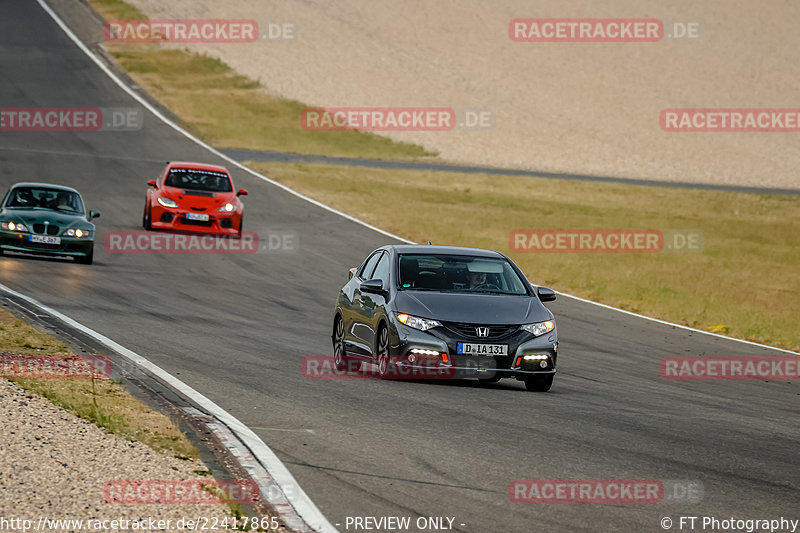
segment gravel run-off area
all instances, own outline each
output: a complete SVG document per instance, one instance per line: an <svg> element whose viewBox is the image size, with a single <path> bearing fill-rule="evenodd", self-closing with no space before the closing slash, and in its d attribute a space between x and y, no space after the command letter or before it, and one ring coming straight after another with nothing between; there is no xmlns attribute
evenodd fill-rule
<svg viewBox="0 0 800 533"><path fill-rule="evenodd" d="M231 514L230 507L220 504L128 504L106 503L104 488L109 481L154 481L207 480L192 471L208 469L202 463L162 455L143 444L113 435L5 379L0 379L0 432L0 531L6 532L23 530L12 519L32 521L32 527L39 525L42 518L53 520L135 520L139 524L115 528L108 521L106 529L67 527L45 527L38 531L184 531L179 527L179 519L216 518L220 521ZM172 527L164 529L138 529L140 525L150 524L150 520L171 520Z"/></svg>

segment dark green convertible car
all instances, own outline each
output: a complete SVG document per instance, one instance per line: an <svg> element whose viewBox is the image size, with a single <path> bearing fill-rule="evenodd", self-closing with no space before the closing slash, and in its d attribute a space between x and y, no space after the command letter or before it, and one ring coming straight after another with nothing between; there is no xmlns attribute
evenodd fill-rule
<svg viewBox="0 0 800 533"><path fill-rule="evenodd" d="M92 264L95 233L95 226L90 220L100 216L100 211L86 211L82 198L77 190L64 186L39 183L17 183L10 188L0 205L0 254L7 251L74 257L77 262L85 264Z"/></svg>

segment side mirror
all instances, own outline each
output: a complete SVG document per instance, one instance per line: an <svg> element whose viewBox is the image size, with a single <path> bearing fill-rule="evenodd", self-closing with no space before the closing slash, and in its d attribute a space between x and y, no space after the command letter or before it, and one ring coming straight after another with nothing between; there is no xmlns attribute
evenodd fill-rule
<svg viewBox="0 0 800 533"><path fill-rule="evenodd" d="M382 280L375 278L377 279L373 279L365 281L360 285L360 290L365 293L370 293L382 295L386 294L387 291L383 288L383 284Z"/></svg>
<svg viewBox="0 0 800 533"><path fill-rule="evenodd" d="M238 193L237 191L237 196L243 196L248 195L248 193L246 189L239 189Z"/></svg>
<svg viewBox="0 0 800 533"><path fill-rule="evenodd" d="M156 180L149 180L147 183L148 186L152 187L157 188L157 184Z"/></svg>
<svg viewBox="0 0 800 533"><path fill-rule="evenodd" d="M536 292L541 301L543 302L556 301L556 294L553 290L546 287L536 287Z"/></svg>
<svg viewBox="0 0 800 533"><path fill-rule="evenodd" d="M349 268L348 279L352 279L355 274L357 270L357 267Z"/></svg>
<svg viewBox="0 0 800 533"><path fill-rule="evenodd" d="M89 220L100 217L101 216L101 212L98 210L91 210L89 213Z"/></svg>

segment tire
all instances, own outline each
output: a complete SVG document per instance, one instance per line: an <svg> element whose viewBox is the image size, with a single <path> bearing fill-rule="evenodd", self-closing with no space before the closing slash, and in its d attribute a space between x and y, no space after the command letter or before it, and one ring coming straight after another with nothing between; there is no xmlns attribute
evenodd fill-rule
<svg viewBox="0 0 800 533"><path fill-rule="evenodd" d="M77 263L82 264L91 265L93 262L93 248L91 248L86 256L76 256L75 259Z"/></svg>
<svg viewBox="0 0 800 533"><path fill-rule="evenodd" d="M554 378L554 374L546 374L544 375L539 375L527 376L524 381L525 381L526 390L536 392L545 392L549 391L553 383Z"/></svg>
<svg viewBox="0 0 800 533"><path fill-rule="evenodd" d="M240 219L240 222L237 235L234 238L241 239L243 235L243 215Z"/></svg>
<svg viewBox="0 0 800 533"><path fill-rule="evenodd" d="M344 327L342 317L337 316L334 323L333 338L332 337L333 347L333 352L334 364L337 371L343 371L347 370L350 363L350 358L346 356L346 351L344 341Z"/></svg>
<svg viewBox="0 0 800 533"><path fill-rule="evenodd" d="M391 376L393 373L391 358L389 352L389 341L387 326L383 325L379 328L376 340L376 348L375 352L377 365L378 365L378 376L385 379Z"/></svg>
<svg viewBox="0 0 800 533"><path fill-rule="evenodd" d="M151 221L152 214L149 207L149 204L146 204L144 210L143 214L142 225L146 231L152 231L152 219Z"/></svg>

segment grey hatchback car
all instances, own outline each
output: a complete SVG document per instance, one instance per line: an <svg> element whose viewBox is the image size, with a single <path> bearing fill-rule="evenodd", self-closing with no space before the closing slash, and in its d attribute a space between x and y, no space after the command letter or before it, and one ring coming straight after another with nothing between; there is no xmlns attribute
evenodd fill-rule
<svg viewBox="0 0 800 533"><path fill-rule="evenodd" d="M376 363L378 376L385 377L422 375L416 369L436 370L450 377L477 378L490 383L506 377L524 381L527 390L544 392L551 388L556 371L558 342L554 315L542 303L556 299L555 291L530 284L519 268L507 257L499 252L482 249L424 245L388 245L369 254L359 267L350 269L350 279L339 292L334 313L332 336L335 366L340 370L352 368L354 362Z"/></svg>

